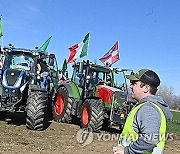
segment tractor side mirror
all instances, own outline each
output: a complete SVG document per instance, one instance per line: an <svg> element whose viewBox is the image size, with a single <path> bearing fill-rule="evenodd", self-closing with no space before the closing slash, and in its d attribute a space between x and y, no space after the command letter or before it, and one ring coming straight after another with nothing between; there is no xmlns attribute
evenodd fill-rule
<svg viewBox="0 0 180 154"><path fill-rule="evenodd" d="M50 54L49 57L49 65L51 66L55 65L54 64L55 55L54 54Z"/></svg>
<svg viewBox="0 0 180 154"><path fill-rule="evenodd" d="M80 62L79 65L79 72L77 73L83 73L83 62Z"/></svg>
<svg viewBox="0 0 180 154"><path fill-rule="evenodd" d="M54 65L54 58L50 57L49 58L49 65L52 66Z"/></svg>

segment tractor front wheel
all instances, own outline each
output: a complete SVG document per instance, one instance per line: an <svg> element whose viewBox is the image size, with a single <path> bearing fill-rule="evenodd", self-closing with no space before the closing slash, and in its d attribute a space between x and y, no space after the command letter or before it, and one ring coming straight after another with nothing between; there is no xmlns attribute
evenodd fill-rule
<svg viewBox="0 0 180 154"><path fill-rule="evenodd" d="M98 131L102 128L104 117L104 107L102 101L97 99L87 99L83 104L81 111L81 126L82 128L86 128L89 131Z"/></svg>
<svg viewBox="0 0 180 154"><path fill-rule="evenodd" d="M46 127L48 122L47 113L48 94L45 92L40 92L34 91L32 92L31 92L29 97L28 100L26 121L26 126L28 129L35 130L42 130Z"/></svg>

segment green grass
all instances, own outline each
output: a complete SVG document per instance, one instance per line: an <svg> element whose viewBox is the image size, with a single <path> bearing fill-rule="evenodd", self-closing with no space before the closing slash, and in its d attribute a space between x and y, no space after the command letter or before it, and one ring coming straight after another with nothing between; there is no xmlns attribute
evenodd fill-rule
<svg viewBox="0 0 180 154"><path fill-rule="evenodd" d="M175 112L177 111L171 111L173 115L173 119L176 120L178 120L180 123L180 111L178 112L179 111Z"/></svg>
<svg viewBox="0 0 180 154"><path fill-rule="evenodd" d="M167 124L167 132L170 133L174 133L180 135L180 112L172 111L171 111L173 115L173 120L172 121L168 121Z"/></svg>

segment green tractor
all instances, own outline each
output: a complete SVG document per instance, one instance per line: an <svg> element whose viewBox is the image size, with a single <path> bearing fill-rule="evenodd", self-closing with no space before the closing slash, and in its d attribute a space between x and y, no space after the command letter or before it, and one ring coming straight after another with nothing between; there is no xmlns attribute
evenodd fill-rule
<svg viewBox="0 0 180 154"><path fill-rule="evenodd" d="M72 117L80 118L80 123L81 127L86 129L90 131L96 131L100 130L103 126L105 124L109 126L117 125L120 127L123 125L130 108L128 98L128 90L124 72L128 70L122 70L107 68L107 67L91 63L87 60L88 61L78 62L73 64L73 72L71 80L65 82L60 84L55 100L53 108L53 116L55 121L61 122L68 123L72 121ZM114 76L115 73L118 74L122 73L123 81L121 84L123 86L119 86L115 83Z"/></svg>
<svg viewBox="0 0 180 154"><path fill-rule="evenodd" d="M52 116L52 102L55 97L55 94L58 88L59 81L59 77L57 63L56 59L54 54L46 54L37 50L24 49L20 48L15 48L12 46L4 48L3 54L6 56L5 57L3 68L0 69L1 75L0 82L1 80L0 89L0 111L13 114L16 113L25 113L26 125L27 128L33 130L42 130L46 128L49 117ZM47 76L43 76L37 68L38 62L39 60L43 60L47 62L48 69ZM47 88L42 86L43 80L47 81Z"/></svg>

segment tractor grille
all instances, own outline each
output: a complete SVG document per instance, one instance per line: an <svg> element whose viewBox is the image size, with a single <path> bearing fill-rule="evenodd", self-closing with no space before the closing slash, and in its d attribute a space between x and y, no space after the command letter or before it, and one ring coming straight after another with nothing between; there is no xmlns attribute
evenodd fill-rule
<svg viewBox="0 0 180 154"><path fill-rule="evenodd" d="M19 76L21 72L20 70L8 69L10 70L7 70L6 76L7 82L9 86L13 86L17 80L17 79Z"/></svg>

